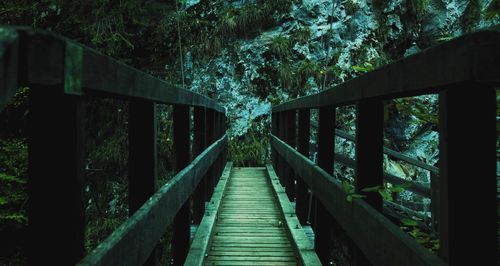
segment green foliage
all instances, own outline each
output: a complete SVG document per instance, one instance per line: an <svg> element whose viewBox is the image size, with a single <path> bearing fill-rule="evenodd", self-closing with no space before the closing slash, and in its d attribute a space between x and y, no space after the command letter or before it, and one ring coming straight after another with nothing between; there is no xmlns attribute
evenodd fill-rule
<svg viewBox="0 0 500 266"><path fill-rule="evenodd" d="M421 229L418 222L416 220L407 218L403 218L399 220L401 224L401 229L408 233L412 237L414 238L416 242L422 245L430 251L432 252L436 252L439 250L440 244L439 240L436 235L431 232L426 231Z"/></svg>
<svg viewBox="0 0 500 266"><path fill-rule="evenodd" d="M477 24L479 23L481 16L481 5L479 1L480 0L470 0L467 5L466 9L465 9L463 14L460 18L460 22L462 27L465 31L465 32L469 32L474 29Z"/></svg>
<svg viewBox="0 0 500 266"><path fill-rule="evenodd" d="M495 1L496 0L492 1L488 7L485 12L485 18L488 19L500 19L500 1L497 0Z"/></svg>
<svg viewBox="0 0 500 266"><path fill-rule="evenodd" d="M280 64L278 68L278 76L282 83L282 88L287 89L288 87L288 91L290 91L297 85L296 81L296 77L297 77L293 70L292 66L288 64Z"/></svg>
<svg viewBox="0 0 500 266"><path fill-rule="evenodd" d="M360 191L368 193L371 192L378 192L384 200L389 201L393 201L393 199L392 195L395 193L400 193L404 191L408 188L411 187L411 183L407 183L398 185L390 185L386 183L383 186L379 185L380 186L368 187L364 188Z"/></svg>
<svg viewBox="0 0 500 266"><path fill-rule="evenodd" d="M353 0L346 0L344 4L345 10L347 15L352 15L357 12L360 8L358 4L358 3Z"/></svg>
<svg viewBox="0 0 500 266"><path fill-rule="evenodd" d="M438 125L438 118L437 113L431 110L424 103L415 100L411 97L407 97L405 98L401 98L395 99L389 102L387 108L395 110L398 113L404 115L414 115L421 123L425 123L433 125Z"/></svg>
<svg viewBox="0 0 500 266"><path fill-rule="evenodd" d="M281 60L283 61L287 59L290 54L291 44L290 39L280 34L270 40L270 45L269 47L271 52L275 55Z"/></svg>
<svg viewBox="0 0 500 266"><path fill-rule="evenodd" d="M23 232L27 226L27 186L27 172L28 150L27 144L25 139L15 138L16 139L0 140L0 235L5 238L2 241L2 248L7 243L13 243L9 247L4 250L0 250L1 256L6 256L9 261L18 259L16 253L19 248L15 243L24 241L19 233ZM0 265L3 259L0 258Z"/></svg>
<svg viewBox="0 0 500 266"><path fill-rule="evenodd" d="M276 24L276 15L287 13L291 7L291 0L273 0L271 1L259 1L256 3L245 5L239 8L227 7L220 12L220 14L215 31L223 36L230 37L250 37L264 29L266 29Z"/></svg>
<svg viewBox="0 0 500 266"><path fill-rule="evenodd" d="M292 41L295 43L303 44L309 41L311 33L311 32L310 28L306 26L303 26L296 29L296 30L292 32L291 37Z"/></svg>
<svg viewBox="0 0 500 266"><path fill-rule="evenodd" d="M429 5L429 0L409 0L411 1L407 1L408 9L408 10L410 13L418 18L422 16L425 12L426 7Z"/></svg>
<svg viewBox="0 0 500 266"><path fill-rule="evenodd" d="M352 69L359 73L364 73L369 72L374 70L376 68L369 62L365 62L362 66L358 66L356 65L352 66Z"/></svg>
<svg viewBox="0 0 500 266"><path fill-rule="evenodd" d="M268 132L258 132L254 126L250 128L247 134L243 137L230 139L228 145L228 152L230 160L234 162L234 166L248 167L246 166L264 166L266 161L267 155L267 148L269 144L269 137Z"/></svg>
<svg viewBox="0 0 500 266"><path fill-rule="evenodd" d="M364 195L359 194L355 193L355 191L354 187L350 182L346 180L342 180L342 188L343 190L346 194L346 201L350 203L352 203L353 199L359 199L366 198L366 196Z"/></svg>

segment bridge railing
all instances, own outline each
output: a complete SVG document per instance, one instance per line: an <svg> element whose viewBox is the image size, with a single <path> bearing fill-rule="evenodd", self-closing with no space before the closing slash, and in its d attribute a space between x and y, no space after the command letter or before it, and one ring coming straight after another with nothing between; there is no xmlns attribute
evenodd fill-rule
<svg viewBox="0 0 500 266"><path fill-rule="evenodd" d="M199 223L204 214L205 202L209 199L226 160L225 110L212 99L174 86L152 76L126 65L66 38L49 32L22 27L0 26L0 112L20 86L30 87L29 106L29 137L28 226L29 232L28 263L39 265L75 265L131 265L154 264L154 248L169 225L173 225L172 253L175 265L182 265L189 249L191 212L195 223ZM126 99L129 103L128 134L129 139L128 174L129 189L128 194L130 217L93 251L84 258L84 218L83 195L84 157L84 107L86 96ZM155 116L156 104L173 105L174 142L177 174L165 185L157 190L157 163L156 152L157 134ZM193 143L190 139L191 120L193 118Z"/></svg>
<svg viewBox="0 0 500 266"><path fill-rule="evenodd" d="M291 200L296 197L296 210L299 220L305 224L308 210L307 197L308 188L312 191L316 201L315 234L315 248L324 265L329 262L331 223L336 222L343 228L356 247L355 254L357 263L369 262L375 265L414 265L473 264L478 260L497 260L496 165L496 100L495 89L500 83L500 28L496 27L466 35L426 50L350 80L331 89L284 103L273 108L271 146L274 166ZM382 186L384 182L383 161L383 100L429 93L439 93L439 125L440 149L439 180L431 185L431 190L435 190L439 208L437 219L440 245L438 257L421 246L382 214L382 198L378 192L363 192L363 188ZM356 121L355 152L355 193L365 195L365 199L345 200L349 193L342 189L341 183L332 176L336 160L334 143L336 107L355 103L357 108ZM319 109L317 165L308 160L310 109Z"/></svg>

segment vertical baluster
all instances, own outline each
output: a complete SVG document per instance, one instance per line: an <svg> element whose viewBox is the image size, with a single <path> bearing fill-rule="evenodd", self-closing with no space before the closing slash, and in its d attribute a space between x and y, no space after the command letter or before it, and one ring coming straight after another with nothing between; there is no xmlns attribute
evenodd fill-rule
<svg viewBox="0 0 500 266"><path fill-rule="evenodd" d="M190 121L189 106L179 105L175 105L173 112L174 138L174 142L176 157L176 171L178 172L183 169L189 164L190 156ZM172 251L174 259L174 265L183 265L185 259L189 248L190 235L189 200L187 200L183 205L177 214L174 220L174 229L172 243Z"/></svg>
<svg viewBox="0 0 500 266"><path fill-rule="evenodd" d="M271 133L276 136L277 134L277 122L276 113L274 112L272 112L271 117ZM277 163L276 165L277 157L276 151L271 145L271 161L274 169L276 169Z"/></svg>
<svg viewBox="0 0 500 266"><path fill-rule="evenodd" d="M378 99L370 99L361 101L357 103L356 134L356 161L357 165L356 169L355 188L356 193L361 194L366 196L365 201L378 211L382 211L382 199L380 195L377 191L371 192L363 192L362 189L370 187L383 186L383 101ZM354 261L354 265L372 265L367 258L357 246L353 246Z"/></svg>
<svg viewBox="0 0 500 266"><path fill-rule="evenodd" d="M297 129L296 124L296 111L294 110L284 112L285 120L284 141L294 149L296 145L296 133L295 133ZM290 201L294 201L295 197L295 175L293 170L291 166L286 162L284 162L284 175L283 179L284 183L283 184L286 189L287 195Z"/></svg>
<svg viewBox="0 0 500 266"><path fill-rule="evenodd" d="M479 84L464 84L457 87L441 92L439 96L440 142L440 210L439 223L440 245L440 256L451 265L470 265L477 264L478 257L483 261L497 261L497 232L496 153L496 114L495 89Z"/></svg>
<svg viewBox="0 0 500 266"><path fill-rule="evenodd" d="M383 104L382 100L374 99L370 99L361 101L357 103L356 134L356 161L357 165L356 170L355 186L357 193L366 195L365 201L380 212L382 209L382 199L380 195L377 191L365 193L361 191L363 188L379 186L383 186Z"/></svg>
<svg viewBox="0 0 500 266"><path fill-rule="evenodd" d="M129 216L136 212L152 194L154 194L157 188L157 157L156 138L157 134L156 129L155 103L139 100L132 100L129 105L129 115L128 119L129 135L129 160L128 164L129 170L128 180L129 184Z"/></svg>
<svg viewBox="0 0 500 266"><path fill-rule="evenodd" d="M309 158L309 149L310 127L310 109L300 109L298 115L299 115L298 124L298 151L306 157ZM309 201L308 188L302 177L298 177L297 180L296 210L297 217L302 224L306 224L307 220L308 212Z"/></svg>
<svg viewBox="0 0 500 266"><path fill-rule="evenodd" d="M217 121L218 121L217 126L218 133L217 140L218 140L222 137L223 133L222 127L223 127L222 119L223 117L221 112L216 113L218 114ZM217 161L218 167L217 180L219 181L223 170L223 166L222 162L223 162L221 154L221 155L218 156Z"/></svg>
<svg viewBox="0 0 500 266"><path fill-rule="evenodd" d="M333 174L334 154L335 106L328 106L319 108L318 148L318 166L330 174ZM323 265L329 265L330 261L331 239L330 237L333 218L325 207L320 201L316 199L315 236L315 249Z"/></svg>
<svg viewBox="0 0 500 266"><path fill-rule="evenodd" d="M29 113L29 154L28 171L29 175L28 186L29 199L28 210L29 249L28 260L29 264L38 265L49 265L53 264L72 265L82 258L84 251L83 243L84 221L83 198L83 170L84 166L83 125L83 111L81 97L62 94L62 87L52 87L33 85L30 92ZM55 257L54 250L58 251Z"/></svg>
<svg viewBox="0 0 500 266"><path fill-rule="evenodd" d="M215 111L211 109L206 109L206 143L207 147L208 147L213 144L214 138L214 113ZM213 165L208 169L206 178L207 182L207 189L206 196L209 201L212 196L214 188L214 175L215 175L214 171L214 167Z"/></svg>
<svg viewBox="0 0 500 266"><path fill-rule="evenodd" d="M225 111L223 114L223 134L226 134L227 128L227 119ZM227 145L226 145L223 151L223 169L227 163Z"/></svg>
<svg viewBox="0 0 500 266"><path fill-rule="evenodd" d="M193 116L194 122L193 129L194 133L193 146L193 159L197 156L202 153L206 146L205 141L205 107L194 107L194 112ZM199 224L201 221L205 211L206 191L206 176L204 176L198 185L193 195L193 220L195 224Z"/></svg>
<svg viewBox="0 0 500 266"><path fill-rule="evenodd" d="M128 178L128 186L129 216L131 216L157 191L157 154L156 139L157 135L156 118L156 108L154 103L141 100L131 100L129 105L128 122L129 152L128 165L129 169ZM157 254L155 248L144 265L157 265Z"/></svg>
<svg viewBox="0 0 500 266"><path fill-rule="evenodd" d="M278 138L282 140L284 140L285 130L285 112L279 112L278 115ZM277 170L279 180L281 185L285 184L284 179L284 170L286 162L282 156L278 156L278 166Z"/></svg>

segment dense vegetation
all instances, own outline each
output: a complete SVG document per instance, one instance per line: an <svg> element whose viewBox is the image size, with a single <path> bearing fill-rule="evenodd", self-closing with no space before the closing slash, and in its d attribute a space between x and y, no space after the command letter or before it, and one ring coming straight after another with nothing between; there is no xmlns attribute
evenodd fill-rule
<svg viewBox="0 0 500 266"><path fill-rule="evenodd" d="M225 1L202 1L186 10L184 1L146 0L93 0L87 1L65 0L5 0L0 3L0 24L23 25L50 30L74 39L103 53L173 83L189 87L192 81L184 76L184 55L190 54L193 61L203 64L226 50L235 55L240 45L239 40L251 40L263 32L279 25L297 0L270 0L242 1L240 5L229 4ZM387 24L388 17L382 12L385 1L373 0L373 6L380 26L372 37L373 43L365 43L352 53L352 66L348 70L338 67L340 53L336 52L321 62L305 58L293 48L311 45L312 31L308 26L300 25L289 34L278 34L266 40L264 66L258 70L260 77L251 81L247 89L259 98L276 104L285 100L283 93L292 99L313 92L313 88L325 89L401 57L414 40L423 43L421 48L452 38L445 33L440 39L426 40L401 38L393 42L387 41L392 29ZM85 194L87 224L85 246L88 252L112 232L128 216L127 197L127 101L88 98L86 105L86 161ZM27 129L29 88L20 88L13 100L0 114L0 243L0 264L23 264L22 248L27 222L26 210L27 156ZM229 144L229 154L236 165L245 166L263 165L268 158L269 133L266 118L259 117L248 125L249 130L245 135L232 138ZM437 127L436 109L429 108L429 103L408 98L387 102L385 109L385 120L389 128L404 117L410 117L424 129ZM166 106L158 106L159 136L159 172L160 184L165 183L173 172L173 151L171 110ZM493 1L484 14L480 14L479 1L471 1L460 21L465 33L477 26L481 17L491 18L500 17L499 1ZM422 23L429 0L407 1L404 14L410 27L418 37L423 29ZM337 123L342 129L350 131L355 120L354 106L340 107ZM386 145L398 150L409 143L394 138L392 132L386 132ZM330 28L318 43L328 51L334 17L328 17ZM359 1L348 0L344 2L346 14L353 15L360 10ZM164 251L162 260L168 260L169 235L162 240ZM369 49L375 50L379 55L366 61ZM206 90L207 96L218 97L213 90ZM236 74L242 76L244 68L237 67ZM338 253L340 258L346 254Z"/></svg>

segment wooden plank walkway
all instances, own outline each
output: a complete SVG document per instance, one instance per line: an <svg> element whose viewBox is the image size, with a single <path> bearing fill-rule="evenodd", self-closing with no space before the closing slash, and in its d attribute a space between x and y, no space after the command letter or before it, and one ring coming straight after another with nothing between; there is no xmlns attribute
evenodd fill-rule
<svg viewBox="0 0 500 266"><path fill-rule="evenodd" d="M253 168L242 168L234 167L232 171L224 192L215 225L210 247L205 260L205 265L297 265L296 255L287 234L280 210L272 188L269 183L265 167Z"/></svg>

